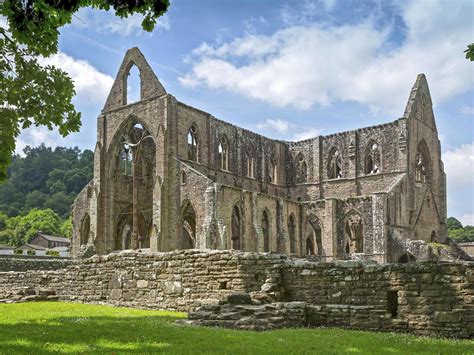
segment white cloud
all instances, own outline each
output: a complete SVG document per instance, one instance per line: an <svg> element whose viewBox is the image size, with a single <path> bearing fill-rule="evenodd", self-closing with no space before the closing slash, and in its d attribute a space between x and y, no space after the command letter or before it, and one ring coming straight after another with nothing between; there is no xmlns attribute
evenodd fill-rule
<svg viewBox="0 0 474 355"><path fill-rule="evenodd" d="M282 120L278 119L267 119L267 120L261 123L257 124L257 128L262 129L268 129L273 130L280 133L287 133L290 127L290 123L287 121Z"/></svg>
<svg viewBox="0 0 474 355"><path fill-rule="evenodd" d="M449 185L458 187L464 185L472 191L474 188L474 182L473 178L474 174L474 141L470 144L464 144L460 147L446 152L441 156L444 163L447 176L447 180Z"/></svg>
<svg viewBox="0 0 474 355"><path fill-rule="evenodd" d="M473 226L474 226L474 214L470 213L472 214L465 214L459 218L459 219L463 225L464 226L468 225Z"/></svg>
<svg viewBox="0 0 474 355"><path fill-rule="evenodd" d="M52 56L41 60L42 65L52 65L63 70L68 73L73 80L76 92L76 98L77 102L88 105L93 104L103 104L107 97L113 83L114 79L110 76L103 73L86 61L74 58L64 53L60 52Z"/></svg>
<svg viewBox="0 0 474 355"><path fill-rule="evenodd" d="M443 101L471 87L472 67L462 53L467 43L471 42L473 4L469 1L461 0L454 2L432 2L416 1L404 3L399 10L406 26L406 37L401 45L395 46L390 36L394 29L389 26L378 28L370 17L362 23L330 26L326 24L294 25L267 35L247 34L232 41L218 45L204 43L193 52L193 65L190 71L179 79L184 86L206 86L212 89L223 89L278 106L291 106L301 109L307 109L314 105L327 105L339 101L352 101L368 106L374 113L401 116L410 90L418 73L424 72L427 76L433 93L435 103Z"/></svg>
<svg viewBox="0 0 474 355"><path fill-rule="evenodd" d="M35 147L41 145L42 143L47 146L55 148L61 141L63 139L56 130L51 131L46 128L42 126L38 127L33 126L29 128L22 131L20 135L16 141L16 146L15 153L24 156L23 149L27 146Z"/></svg>
<svg viewBox="0 0 474 355"><path fill-rule="evenodd" d="M317 137L317 136L321 135L322 131L322 130L314 128L312 128L308 130L303 132L297 133L294 134L293 138L295 141L299 141Z"/></svg>

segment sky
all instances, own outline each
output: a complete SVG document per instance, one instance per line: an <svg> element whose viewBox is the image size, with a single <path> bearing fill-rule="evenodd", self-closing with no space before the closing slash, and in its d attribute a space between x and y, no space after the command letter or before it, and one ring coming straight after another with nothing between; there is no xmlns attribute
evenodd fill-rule
<svg viewBox="0 0 474 355"><path fill-rule="evenodd" d="M463 51L474 39L474 3L469 0L366 1L358 0L303 0L297 1L255 0L171 0L169 11L161 18L152 34L141 30L141 17L137 15L123 20L108 12L82 8L74 17L72 24L61 28L59 53L42 61L47 64L54 64L69 73L75 83L76 91L75 106L82 114L82 130L63 139L57 132L36 126L23 132L17 142L17 154L27 145L78 146L82 149L94 149L96 138L96 122L127 48L137 47L142 51L167 91L181 101L210 113L218 118L276 139L297 140L389 122L402 116L417 74L425 72L430 88L448 183L448 216L455 216L465 224L474 224L474 63L466 60ZM129 90L133 93L138 91L136 81L131 80Z"/></svg>

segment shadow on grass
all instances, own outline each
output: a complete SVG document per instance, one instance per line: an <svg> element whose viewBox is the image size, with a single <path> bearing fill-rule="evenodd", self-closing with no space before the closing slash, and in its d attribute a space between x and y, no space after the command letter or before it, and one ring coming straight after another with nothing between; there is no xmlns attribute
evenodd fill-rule
<svg viewBox="0 0 474 355"><path fill-rule="evenodd" d="M474 343L387 333L376 333L335 329L288 329L266 332L237 331L177 325L173 321L183 318L164 315L151 315L107 316L90 313L77 312L77 316L53 316L32 318L31 312L10 322L0 323L0 353L28 353L32 354L51 353L157 353L162 352L185 353L320 353L329 354L352 353L374 354L387 353L403 354L412 353L463 354L473 350Z"/></svg>

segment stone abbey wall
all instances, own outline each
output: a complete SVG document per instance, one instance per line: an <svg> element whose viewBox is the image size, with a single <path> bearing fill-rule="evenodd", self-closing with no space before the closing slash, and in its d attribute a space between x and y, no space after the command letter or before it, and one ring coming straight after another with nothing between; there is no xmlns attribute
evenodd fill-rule
<svg viewBox="0 0 474 355"><path fill-rule="evenodd" d="M418 75L403 116L391 122L294 142L271 139L224 121L211 114L185 104L166 91L138 48L131 48L126 54L106 103L97 120L97 140L94 159L94 178L78 196L74 203L72 253L73 257L87 257L94 253L103 255L120 250L149 248L153 252L180 249L236 249L249 252L274 252L298 256L316 255L325 261L344 259L368 259L380 262L397 262L407 257L422 261L424 256L409 254L409 241L446 243L446 201L445 178L440 152L440 144L427 81L423 74ZM140 71L141 96L138 102L127 102L127 81L133 65ZM397 245L396 252L388 246Z"/></svg>
<svg viewBox="0 0 474 355"><path fill-rule="evenodd" d="M474 262L447 263L433 262L382 265L352 261L320 263L291 258L276 254L247 253L234 251L205 251L189 250L164 253L139 253L129 251L74 261L64 269L20 272L0 272L0 302L17 302L44 299L106 304L141 308L192 311L191 318L205 325L235 326L242 317L257 313L264 317L269 314L269 324L259 320L262 329L275 328L268 325L278 319L283 319L279 326L333 326L353 328L410 331L415 333L459 337L474 337ZM220 308L226 298L235 294L246 294L252 305L242 306L237 313L232 305L223 315ZM272 311L279 315L273 320Z"/></svg>

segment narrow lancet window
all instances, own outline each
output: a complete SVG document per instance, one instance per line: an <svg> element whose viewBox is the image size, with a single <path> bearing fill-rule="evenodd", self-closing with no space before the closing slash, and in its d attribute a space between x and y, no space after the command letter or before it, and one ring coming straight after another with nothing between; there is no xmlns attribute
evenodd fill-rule
<svg viewBox="0 0 474 355"><path fill-rule="evenodd" d="M193 124L189 130L187 138L188 148L188 160L198 162L198 140L198 136L197 127Z"/></svg>
<svg viewBox="0 0 474 355"><path fill-rule="evenodd" d="M331 152L331 153L329 157L328 172L328 178L331 179L342 178L342 159L339 150L335 149Z"/></svg>

